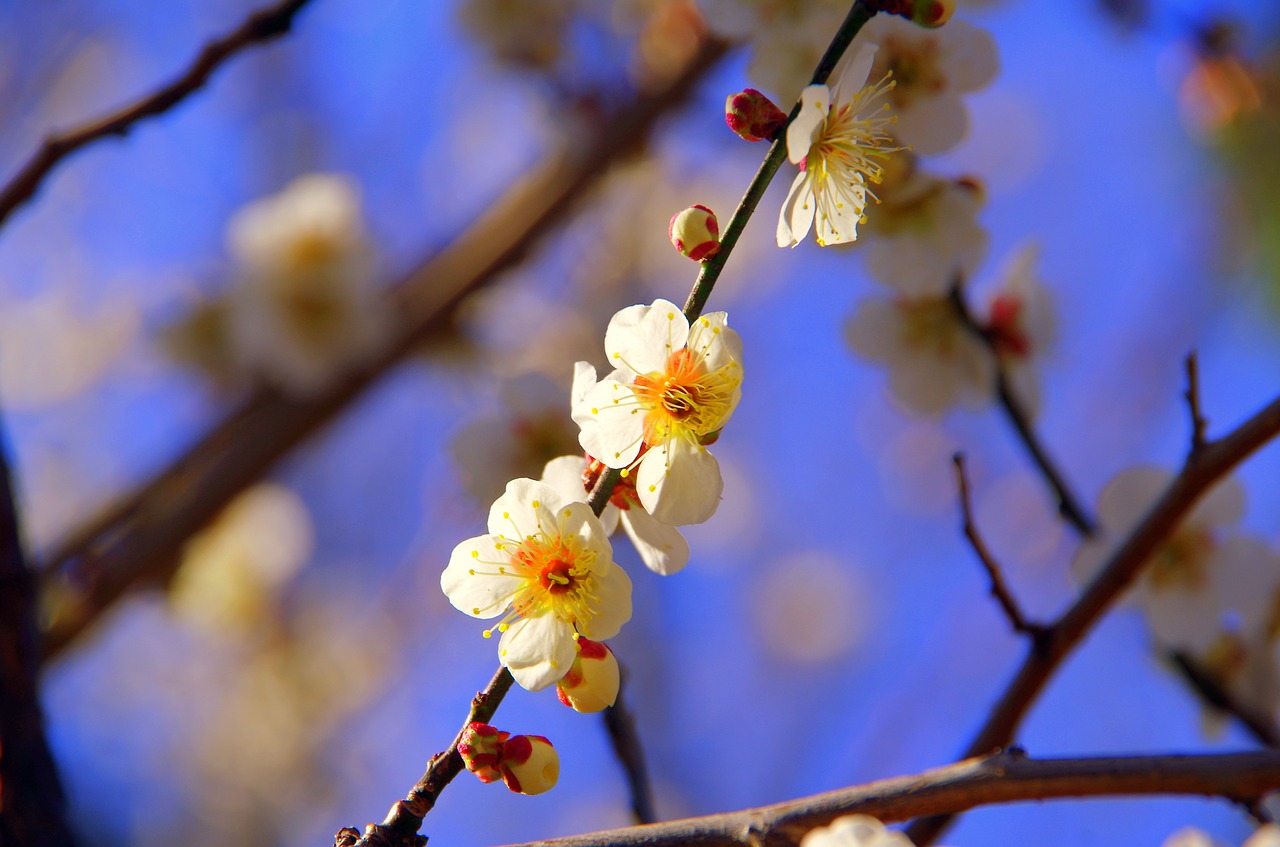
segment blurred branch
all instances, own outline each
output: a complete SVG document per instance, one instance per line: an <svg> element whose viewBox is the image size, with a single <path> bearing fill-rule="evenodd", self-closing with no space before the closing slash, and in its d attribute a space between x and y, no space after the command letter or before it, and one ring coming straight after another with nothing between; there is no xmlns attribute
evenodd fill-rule
<svg viewBox="0 0 1280 847"><path fill-rule="evenodd" d="M615 703L603 711L603 719L615 754L622 765L628 786L633 817L638 824L654 823L657 819L647 775L644 753L635 726L634 717L625 706L624 697L627 679L624 674Z"/></svg>
<svg viewBox="0 0 1280 847"><path fill-rule="evenodd" d="M60 583L78 599L62 618L53 621L47 634L46 655L57 656L130 588L149 582L162 582L173 573L183 542L206 523L239 492L259 478L291 450L333 418L432 335L447 328L456 308L468 295L492 281L499 272L518 263L542 236L554 228L615 161L640 148L658 118L679 104L728 47L721 42L706 42L688 66L661 91L627 102L600 122L601 131L589 141L560 149L521 180L446 248L414 272L393 292L393 313L402 317L401 327L389 335L383 351L361 370L342 379L311 399L293 399L263 387L215 426L164 471L66 541L47 557L46 585Z"/></svg>
<svg viewBox="0 0 1280 847"><path fill-rule="evenodd" d="M284 0L252 14L230 33L206 44L185 72L175 80L130 105L64 133L50 135L16 175L0 191L0 226L21 205L34 195L46 177L63 159L83 147L110 136L124 136L142 119L164 113L204 86L213 72L234 55L251 46L280 37L289 32L296 14L311 0Z"/></svg>
<svg viewBox="0 0 1280 847"><path fill-rule="evenodd" d="M811 828L825 825L841 815L862 813L889 823L923 815L953 813L992 804L1061 798L1152 795L1196 795L1221 797L1246 806L1280 786L1280 753L1269 751L1236 754L1069 759L1033 759L1009 750L916 775L889 779L754 809L529 843L525 847L791 847Z"/></svg>
<svg viewBox="0 0 1280 847"><path fill-rule="evenodd" d="M37 604L35 578L25 558L10 472L4 450L0 449L0 844L16 847L71 847L75 842L65 818L66 802L52 754L47 743L38 693L40 655L36 613Z"/></svg>
<svg viewBox="0 0 1280 847"><path fill-rule="evenodd" d="M1168 655L1171 662L1187 684L1194 689L1207 705L1236 719L1262 744L1272 748L1280 749L1280 730L1271 716L1252 708L1241 702L1210 673L1191 657L1179 651L1171 651Z"/></svg>
<svg viewBox="0 0 1280 847"><path fill-rule="evenodd" d="M963 452L953 455L963 519L963 532L986 571L991 582L991 594L996 599L1015 632L1037 639L1044 637L1047 628L1042 624L1031 622L1025 617L1013 596L1004 578L1001 570L977 529L972 512L970 493Z"/></svg>
<svg viewBox="0 0 1280 847"><path fill-rule="evenodd" d="M1189 353L1185 361L1185 368L1187 384L1184 394L1187 404L1191 427L1191 445L1190 449L1193 454L1204 448L1208 423L1202 412L1200 398L1198 359L1194 351Z"/></svg>
<svg viewBox="0 0 1280 847"><path fill-rule="evenodd" d="M395 803L381 824L368 824L363 835L355 828L344 828L335 835L335 847L425 847L428 838L417 834L426 815L431 810L443 789L462 771L464 764L458 749L463 733L472 722L489 723L515 680L504 666L498 670L486 688L473 698L469 713L453 742L446 750L431 759L423 776L408 793L406 799Z"/></svg>
<svg viewBox="0 0 1280 847"><path fill-rule="evenodd" d="M1168 538L1202 495L1244 459L1280 434L1280 398L1276 399L1222 438L1206 441L1201 450L1189 454L1182 468L1138 524L1122 542L1073 605L1049 627L1044 638L1035 642L1017 673L963 755L981 755L1009 745L1026 714L1058 667L1122 592L1134 581L1160 544ZM949 824L949 816L918 821L907 830L917 845L927 844Z"/></svg>
<svg viewBox="0 0 1280 847"><path fill-rule="evenodd" d="M1095 532L1093 522L1066 482L1064 477L1042 445L1020 400L1014 395L1009 382L1006 368L987 329L978 322L970 310L957 280L951 290L951 300L962 323L986 344L995 361L997 395L1004 411L1057 499L1059 513L1083 536L1092 536Z"/></svg>

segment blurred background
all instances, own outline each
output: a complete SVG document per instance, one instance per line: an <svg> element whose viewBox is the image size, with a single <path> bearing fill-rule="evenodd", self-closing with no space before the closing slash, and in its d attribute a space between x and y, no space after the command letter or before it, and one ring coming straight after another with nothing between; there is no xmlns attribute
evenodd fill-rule
<svg viewBox="0 0 1280 847"><path fill-rule="evenodd" d="M680 0L393 2L313 0L287 37L233 59L203 91L166 115L70 157L0 230L0 393L27 539L47 570L40 614L51 631L70 631L43 671L44 709L78 832L86 845L326 845L339 827L378 821L457 731L470 699L495 670L494 645L439 592L439 576L455 543L484 531L484 515L505 482L577 447L567 397L573 361L602 363L602 331L616 309L661 297L683 302L697 269L665 243L669 216L699 202L727 219L765 152L724 128L723 98L751 84L790 104L808 75L764 65L772 30L802 69L813 64L844 11L840 2L789 30L755 4ZM744 399L715 448L727 483L718 515L685 531L694 552L686 571L664 579L645 570L622 535L614 544L634 583L635 617L612 643L631 680L627 691L663 818L732 810L945 764L963 749L1023 655L961 534L951 454L967 453L977 518L1024 608L1040 619L1059 613L1079 591L1068 567L1079 543L996 403L919 416L893 396L884 366L853 354L844 328L860 301L882 294L855 248L775 247L774 219L794 170L783 168L708 305L726 311L745 342ZM1037 431L1088 509L1115 475L1142 463L1176 469L1187 447L1182 360L1196 349L1211 436L1241 421L1280 390L1280 178L1276 11L1256 2L961 2L956 15L992 33L1001 69L991 85L965 96L969 132L928 169L985 186L979 221L991 238L973 280L975 302L997 287L1004 259L1030 241L1054 303L1055 341L1037 361ZM608 154L531 247L444 312L396 363L361 360L348 402L253 484L204 494L200 476L178 477L159 498L232 503L195 537L125 563L131 589L111 604L93 601L94 562L77 536L237 411L271 396L302 405L320 395L239 367L227 311L249 270L227 227L238 211L310 173L340 174L358 191L371 286L390 290L487 215L543 213L501 201L549 161L578 163L602 134L639 115L642 97L658 104L626 154ZM0 171L13 174L50 130L71 127L153 89L259 4L250 0L0 3ZM1204 719L1199 701L1159 659L1142 616L1129 607L1108 615L1036 705L1019 739L1036 757L1233 750L1256 744L1233 724ZM532 799L463 776L448 789L422 830L438 845L498 845L628 824L627 791L600 720L516 688L499 711L498 727L552 738L564 762L559 787ZM1189 822L1234 845L1251 830L1244 815L1221 801L1155 799L1038 804L973 811L944 839L948 844L1156 844ZM1242 531L1280 545L1280 449L1268 447L1238 471L1247 496ZM504 243L462 241L464 260L485 263ZM210 462L237 453L235 439L197 447Z"/></svg>

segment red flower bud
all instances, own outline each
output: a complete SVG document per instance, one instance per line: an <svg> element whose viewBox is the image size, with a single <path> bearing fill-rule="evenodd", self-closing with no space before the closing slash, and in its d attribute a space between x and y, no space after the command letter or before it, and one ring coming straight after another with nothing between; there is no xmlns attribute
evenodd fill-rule
<svg viewBox="0 0 1280 847"><path fill-rule="evenodd" d="M726 101L725 114L726 123L732 131L745 140L750 141L772 140L786 122L787 115L778 108L768 97L758 90L749 88L739 93L729 96Z"/></svg>
<svg viewBox="0 0 1280 847"><path fill-rule="evenodd" d="M701 205L694 205L672 216L669 226L669 235L672 243L680 253L696 261L702 261L715 255L720 249L718 220L710 209Z"/></svg>

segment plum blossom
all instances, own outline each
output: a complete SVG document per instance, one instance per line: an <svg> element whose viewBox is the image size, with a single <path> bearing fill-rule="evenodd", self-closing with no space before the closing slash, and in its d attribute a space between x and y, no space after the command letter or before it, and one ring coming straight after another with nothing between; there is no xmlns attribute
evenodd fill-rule
<svg viewBox="0 0 1280 847"><path fill-rule="evenodd" d="M687 564L690 552L688 544L678 529L655 520L640 503L633 474L620 479L599 519L610 535L621 525L647 568L661 575L669 575L678 572ZM593 487L605 468L602 462L581 456L563 456L548 462L543 471L542 480L569 499L582 496Z"/></svg>
<svg viewBox="0 0 1280 847"><path fill-rule="evenodd" d="M903 833L887 829L879 819L859 814L840 817L827 826L810 830L801 840L800 847L913 847L912 841Z"/></svg>
<svg viewBox="0 0 1280 847"><path fill-rule="evenodd" d="M754 41L747 71L755 85L773 93L789 102L796 92L808 82L831 37L847 13L850 5L844 0L807 0L803 3L792 0L699 0L708 29L717 35L735 42Z"/></svg>
<svg viewBox="0 0 1280 847"><path fill-rule="evenodd" d="M787 128L786 138L789 160L801 167L780 212L775 240L780 247L794 246L804 239L816 221L816 240L820 246L851 242L857 239L856 226L861 222L868 195L874 196L867 184L882 181L884 158L895 149L888 128L895 119L887 114L888 104L882 101L896 84L886 76L873 85L864 87L876 53L876 46L863 43L844 56L834 73L835 86L811 85L802 91L800 112Z"/></svg>
<svg viewBox="0 0 1280 847"><path fill-rule="evenodd" d="M1219 843L1206 832L1194 826L1188 826L1176 831L1164 841L1162 847L1219 847ZM1280 826L1269 824L1260 827L1242 843L1242 847L1280 847Z"/></svg>
<svg viewBox="0 0 1280 847"><path fill-rule="evenodd" d="M309 395L321 390L332 378L365 362L377 349L389 317L375 288L373 252L363 227L357 188L344 176L313 173L299 178L278 194L247 205L229 221L227 236L229 249L238 267L236 283L229 296L227 332L241 368L261 375L293 395Z"/></svg>
<svg viewBox="0 0 1280 847"><path fill-rule="evenodd" d="M885 299L872 298L862 301L845 326L846 339L855 353L871 361L884 363L889 368L889 387L895 399L908 410L924 415L937 416L958 404L977 409L991 401L995 391L995 360L988 348L962 321L954 305L946 295L933 297Z"/></svg>
<svg viewBox="0 0 1280 847"><path fill-rule="evenodd" d="M690 325L676 304L660 299L649 306L637 305L621 310L611 320L605 336L605 352L616 370L588 388L592 376L579 365L580 381L574 392L573 419L581 426L580 442L584 450L609 467L636 471L635 490L642 507L662 524L679 525L704 522L716 511L723 485L718 463L706 448L733 414L741 396L741 338L728 326L725 312L706 313Z"/></svg>
<svg viewBox="0 0 1280 847"><path fill-rule="evenodd" d="M1238 534L1234 529L1244 511L1244 490L1235 478L1228 478L1205 495L1167 541L1153 554L1130 591L1129 598L1143 610L1156 640L1171 648L1197 653L1211 648L1227 619L1256 620L1263 614L1277 570L1275 558L1261 539ZM1072 562L1072 571L1081 582L1090 581L1168 485L1173 475L1165 469L1143 466L1126 470L1112 480L1100 494L1097 511L1100 535L1083 543Z"/></svg>
<svg viewBox="0 0 1280 847"><path fill-rule="evenodd" d="M896 84L887 96L898 119L894 132L894 137L921 155L933 155L949 150L962 140L968 130L968 113L959 95L985 88L998 74L999 64L995 42L989 33L963 20L953 20L938 29L926 29L894 15L877 15L860 31L859 38L880 46L870 73L874 79L891 72Z"/></svg>
<svg viewBox="0 0 1280 847"><path fill-rule="evenodd" d="M631 616L631 583L624 570L613 562L609 540L598 519L585 503L568 501L546 484L528 479L515 479L493 505L488 518L488 533L457 544L441 577L441 588L457 610L483 620L501 616L499 624L484 631L485 638L500 632L499 659L521 686L534 692L554 684L568 672L574 660L579 635L600 641L614 636Z"/></svg>
<svg viewBox="0 0 1280 847"><path fill-rule="evenodd" d="M1036 269L1040 253L1038 245L1031 243L1022 246L1009 256L1001 270L999 288L988 303L985 330L999 360L1005 367L1013 392L1032 412L1039 407L1040 387L1036 362L1053 342L1056 329L1056 318L1052 294L1042 281Z"/></svg>

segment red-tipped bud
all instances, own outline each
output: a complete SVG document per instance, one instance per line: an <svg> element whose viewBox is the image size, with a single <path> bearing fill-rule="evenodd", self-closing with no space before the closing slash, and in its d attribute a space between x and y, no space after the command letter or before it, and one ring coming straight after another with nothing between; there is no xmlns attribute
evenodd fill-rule
<svg viewBox="0 0 1280 847"><path fill-rule="evenodd" d="M694 205L678 213L670 219L669 234L672 243L680 253L696 261L702 261L715 255L720 249L718 220L710 209L701 205Z"/></svg>
<svg viewBox="0 0 1280 847"><path fill-rule="evenodd" d="M504 744L510 733L502 732L491 726L480 722L472 722L463 732L458 748L466 769L473 773L484 783L494 782L504 776L499 766L503 755Z"/></svg>
<svg viewBox="0 0 1280 847"><path fill-rule="evenodd" d="M541 794L551 789L557 783L560 767L558 755L547 738L539 736L516 735L511 737L504 743L501 764L502 778L509 789L518 793L529 795Z"/></svg>
<svg viewBox="0 0 1280 847"><path fill-rule="evenodd" d="M950 19L955 10L955 0L913 0L909 17L917 25L928 28L935 28L943 25Z"/></svg>
<svg viewBox="0 0 1280 847"><path fill-rule="evenodd" d="M758 90L749 88L739 93L731 95L726 99L725 116L726 123L732 131L745 140L750 141L772 140L785 123L787 116L765 95Z"/></svg>
<svg viewBox="0 0 1280 847"><path fill-rule="evenodd" d="M557 684L557 694L561 703L579 712L588 713L598 712L614 704L620 687L620 674L617 661L609 647L602 643L578 638L579 651L569 671Z"/></svg>

